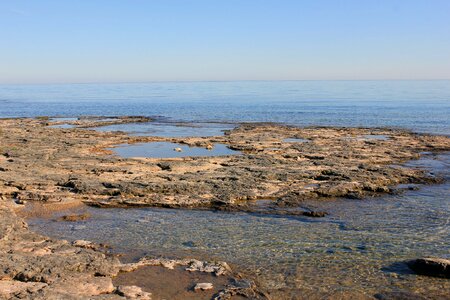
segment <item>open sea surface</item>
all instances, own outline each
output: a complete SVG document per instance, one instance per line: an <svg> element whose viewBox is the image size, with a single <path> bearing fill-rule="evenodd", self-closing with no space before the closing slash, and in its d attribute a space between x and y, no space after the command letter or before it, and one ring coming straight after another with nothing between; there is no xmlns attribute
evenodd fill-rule
<svg viewBox="0 0 450 300"><path fill-rule="evenodd" d="M239 122L246 121L279 122L297 125L362 126L384 126L408 128L416 131L445 134L450 134L450 79L437 81L248 81L226 82L180 82L109 84L11 85L0 85L0 117L26 117L47 115L65 117L75 117L81 115L96 115L107 116L130 115L161 116L173 121L220 122Z"/></svg>

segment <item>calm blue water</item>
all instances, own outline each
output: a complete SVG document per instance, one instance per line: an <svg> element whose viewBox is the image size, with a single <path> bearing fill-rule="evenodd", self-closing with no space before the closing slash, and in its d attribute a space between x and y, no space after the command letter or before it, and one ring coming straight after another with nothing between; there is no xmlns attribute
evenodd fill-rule
<svg viewBox="0 0 450 300"><path fill-rule="evenodd" d="M46 115L69 117L83 115L133 115L162 116L178 121L220 121L224 122L249 121L266 121L281 122L298 125L378 126L392 126L408 128L421 132L450 134L450 80L439 81L297 81L211 82L176 82L133 84L71 84L49 85L0 85L0 117L22 117Z"/></svg>

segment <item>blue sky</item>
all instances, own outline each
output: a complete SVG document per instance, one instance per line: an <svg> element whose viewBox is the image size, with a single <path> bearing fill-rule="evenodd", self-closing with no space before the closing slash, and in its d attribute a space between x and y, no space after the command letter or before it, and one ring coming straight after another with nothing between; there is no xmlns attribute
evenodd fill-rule
<svg viewBox="0 0 450 300"><path fill-rule="evenodd" d="M338 79L450 79L450 0L312 0L308 1L294 0L145 0L76 0L53 1L45 0L0 0L0 83L116 82L130 82L192 80L293 80Z"/></svg>

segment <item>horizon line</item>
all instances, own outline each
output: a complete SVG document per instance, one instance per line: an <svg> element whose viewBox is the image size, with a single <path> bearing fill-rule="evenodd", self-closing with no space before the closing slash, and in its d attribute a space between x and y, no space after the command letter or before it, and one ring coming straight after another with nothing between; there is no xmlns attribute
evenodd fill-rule
<svg viewBox="0 0 450 300"><path fill-rule="evenodd" d="M82 85L87 84L139 84L162 83L185 83L218 82L216 83L225 82L292 82L324 81L322 82L331 81L399 81L450 81L450 78L417 79L401 79L396 78L392 79L246 79L224 80L155 80L133 81L85 81L75 82L77 81L69 82L20 82L12 83L0 82L0 86L15 85L57 85L78 84Z"/></svg>

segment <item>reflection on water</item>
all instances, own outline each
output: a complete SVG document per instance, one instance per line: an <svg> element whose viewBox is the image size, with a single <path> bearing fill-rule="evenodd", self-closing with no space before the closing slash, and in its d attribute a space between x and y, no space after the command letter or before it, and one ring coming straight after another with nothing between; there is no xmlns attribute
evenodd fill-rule
<svg viewBox="0 0 450 300"><path fill-rule="evenodd" d="M381 135L372 134L368 135L364 135L362 138L366 139L379 140L385 140L389 139L389 136L385 135Z"/></svg>
<svg viewBox="0 0 450 300"><path fill-rule="evenodd" d="M281 289L288 294L317 295L344 292L356 292L369 295L382 291L393 291L404 290L425 295L445 295L450 289L450 280L413 275L402 262L406 260L428 255L450 258L450 183L423 187L418 191L407 191L402 194L363 200L312 201L303 205L330 213L327 217L315 219L299 216L292 217L205 211L177 210L148 208L142 209L101 209L87 208L93 217L86 221L70 223L56 222L44 219L35 219L28 221L33 229L51 236L72 240L84 239L111 244L116 251L172 255L183 253L188 256L203 255L217 258L237 264L254 273L265 287L274 290ZM428 167L432 161L436 172L445 172L448 178L450 159L448 155L416 162L416 166Z"/></svg>
<svg viewBox="0 0 450 300"><path fill-rule="evenodd" d="M184 123L180 124L174 123L152 122L147 122L145 123L132 123L112 125L93 128L94 130L103 131L122 131L130 133L130 135L139 136L150 136L173 137L185 137L208 136L216 136L223 135L223 131L233 129L235 126L231 124L213 123Z"/></svg>
<svg viewBox="0 0 450 300"><path fill-rule="evenodd" d="M75 117L53 117L55 118L50 118L49 121L56 122L67 122L76 121L79 119Z"/></svg>
<svg viewBox="0 0 450 300"><path fill-rule="evenodd" d="M53 128L55 128L68 129L77 127L75 125L67 124L60 124L56 125L52 125L48 127Z"/></svg>
<svg viewBox="0 0 450 300"><path fill-rule="evenodd" d="M55 118L50 118L49 121L54 122L71 122L76 121L79 119L75 117L53 117ZM51 125L50 128L58 128L67 129L74 128L77 126L73 125L64 123L63 124Z"/></svg>
<svg viewBox="0 0 450 300"><path fill-rule="evenodd" d="M224 144L214 144L212 149L197 147L192 147L175 143L165 142L151 142L147 143L143 143L128 145L130 144L124 144L114 148L109 148L122 157L141 157L164 158L186 157L203 156L217 156L238 154L241 152L230 149Z"/></svg>

